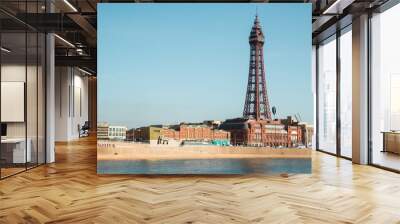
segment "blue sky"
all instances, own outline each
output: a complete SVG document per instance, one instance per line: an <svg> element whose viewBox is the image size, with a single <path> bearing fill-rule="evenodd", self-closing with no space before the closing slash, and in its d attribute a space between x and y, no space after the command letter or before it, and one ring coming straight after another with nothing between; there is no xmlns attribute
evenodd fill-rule
<svg viewBox="0 0 400 224"><path fill-rule="evenodd" d="M254 19L257 8L265 38L264 51L267 86L271 107L276 105L278 117L283 117L299 113L303 121L313 123L313 104L311 88L311 4L252 4L99 4L98 11L98 107L99 121L106 121L112 124L125 125L131 128L152 124L172 124L184 121L194 122L212 119L222 120L242 116L247 84L249 60L249 47L248 38Z"/></svg>

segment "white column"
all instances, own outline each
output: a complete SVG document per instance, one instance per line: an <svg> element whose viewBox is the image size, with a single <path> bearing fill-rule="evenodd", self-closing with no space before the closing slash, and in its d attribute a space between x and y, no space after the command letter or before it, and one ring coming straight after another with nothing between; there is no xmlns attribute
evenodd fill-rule
<svg viewBox="0 0 400 224"><path fill-rule="evenodd" d="M312 50L311 71L311 83L313 98L313 106L314 114L313 121L314 127L313 125L314 131L312 137L312 149L315 150L316 150L316 129L317 123L316 125L317 118L316 120L317 112L316 108L317 104L317 96L316 92L318 91L316 87L316 77L317 73L316 68L317 59L316 56L317 50L315 45L312 46ZM306 129L307 131L307 126Z"/></svg>
<svg viewBox="0 0 400 224"><path fill-rule="evenodd" d="M352 93L353 97L352 102L352 159L354 163L361 164L367 164L368 160L368 15L365 14L353 19L352 30Z"/></svg>
<svg viewBox="0 0 400 224"><path fill-rule="evenodd" d="M51 163L55 162L55 146L54 142L55 130L55 43L54 34L50 33L46 35L46 95L46 163ZM51 1L46 1L46 12L54 12L54 6Z"/></svg>
<svg viewBox="0 0 400 224"><path fill-rule="evenodd" d="M54 142L55 126L55 49L54 34L47 34L46 39L46 61L47 65L46 70L46 163L51 163L55 161L55 146Z"/></svg>

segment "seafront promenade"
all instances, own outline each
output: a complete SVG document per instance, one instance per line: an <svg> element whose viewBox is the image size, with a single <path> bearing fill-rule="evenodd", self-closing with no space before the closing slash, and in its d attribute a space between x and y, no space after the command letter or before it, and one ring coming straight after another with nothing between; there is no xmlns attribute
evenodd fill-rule
<svg viewBox="0 0 400 224"><path fill-rule="evenodd" d="M97 160L127 160L148 159L152 160L165 159L197 159L228 158L310 158L311 154L311 149L285 148L255 147L229 146L180 146L158 145L154 145L142 143L119 142L111 141L99 141L97 147Z"/></svg>

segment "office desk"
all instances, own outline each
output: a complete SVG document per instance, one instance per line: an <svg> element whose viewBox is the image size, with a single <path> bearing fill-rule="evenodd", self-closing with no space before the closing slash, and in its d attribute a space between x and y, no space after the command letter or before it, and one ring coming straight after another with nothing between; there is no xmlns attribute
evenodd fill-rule
<svg viewBox="0 0 400 224"><path fill-rule="evenodd" d="M8 138L4 139L1 139L1 159L4 159L6 163L12 163L17 164L22 163L31 162L31 143L32 145L31 139L27 138L27 150L25 150L25 138Z"/></svg>
<svg viewBox="0 0 400 224"><path fill-rule="evenodd" d="M400 154L400 132L382 132L383 134L383 152L390 152L398 154Z"/></svg>

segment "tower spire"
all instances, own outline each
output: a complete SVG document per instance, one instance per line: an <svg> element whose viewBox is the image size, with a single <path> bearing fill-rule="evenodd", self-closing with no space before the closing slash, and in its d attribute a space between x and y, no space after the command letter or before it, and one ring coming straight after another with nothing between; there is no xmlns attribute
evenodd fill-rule
<svg viewBox="0 0 400 224"><path fill-rule="evenodd" d="M256 6L256 12L255 17L254 24L258 24L259 23L258 14L258 6Z"/></svg>

